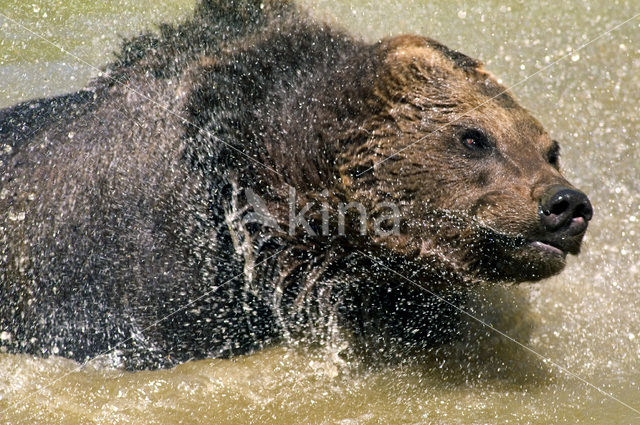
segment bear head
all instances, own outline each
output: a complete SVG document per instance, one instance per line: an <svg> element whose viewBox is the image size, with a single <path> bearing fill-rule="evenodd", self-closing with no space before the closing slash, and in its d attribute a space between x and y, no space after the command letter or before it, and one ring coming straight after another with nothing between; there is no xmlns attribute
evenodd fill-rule
<svg viewBox="0 0 640 425"><path fill-rule="evenodd" d="M429 39L416 36L400 36L381 41L377 46L378 60L368 103L376 112L368 116L361 125L362 136L339 156L342 189L349 199L364 203L373 211L383 202L392 202L398 206L401 216L399 231L392 235L372 236L375 243L406 256L425 259L435 256L452 264L458 271L490 281L528 281L546 278L563 270L566 254L578 254L593 209L586 195L573 187L561 174L559 163L559 144L551 139L540 123L516 102L507 90L475 60Z"/></svg>

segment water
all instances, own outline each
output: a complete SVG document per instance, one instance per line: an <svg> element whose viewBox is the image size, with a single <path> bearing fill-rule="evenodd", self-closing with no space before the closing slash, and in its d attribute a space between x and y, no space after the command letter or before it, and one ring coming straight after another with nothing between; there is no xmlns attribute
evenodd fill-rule
<svg viewBox="0 0 640 425"><path fill-rule="evenodd" d="M536 2L396 1L305 1L315 15L343 26L369 40L406 32L426 34L485 62L487 68L501 78L517 96L562 144L565 176L588 193L597 211L579 258L572 258L564 274L541 283L483 290L474 311L481 319L545 357L547 361L494 331L470 320L463 341L436 355L401 358L392 364L345 355L340 346L313 350L302 347L277 347L249 356L226 360L207 360L188 363L171 370L135 373L88 367L78 371L76 363L63 359L41 359L19 355L0 355L0 422L15 424L88 423L180 424L254 424L501 423L640 423L640 414L597 390L594 386L640 411L640 186L640 124L636 116L640 97L640 17L576 51L572 51L640 12L638 2L602 0L568 4L551 0ZM66 49L72 57L0 14L0 107L25 99L79 89L109 61L121 35L132 35L158 21L179 19L192 9L192 1L149 0L101 2L0 0L0 12Z"/></svg>

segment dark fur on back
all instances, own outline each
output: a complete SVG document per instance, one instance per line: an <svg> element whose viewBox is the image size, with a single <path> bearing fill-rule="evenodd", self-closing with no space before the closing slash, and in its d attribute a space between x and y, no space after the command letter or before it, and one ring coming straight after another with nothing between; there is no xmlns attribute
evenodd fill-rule
<svg viewBox="0 0 640 425"><path fill-rule="evenodd" d="M260 229L242 230L241 187L263 188L268 181L273 189L259 191L269 199L279 198L284 178L301 190L322 185L342 140L326 140L314 136L345 131L362 108L359 84L366 84L367 65L341 69L343 64L367 53L368 47L342 33L310 21L289 4L272 3L262 10L257 1L202 3L192 20L177 26L162 25L159 36L148 34L126 42L116 62L108 66L108 73L79 94L30 102L2 111L1 141L11 147L11 155L3 155L1 205L3 212L0 265L0 328L11 336L2 342L10 351L63 355L82 361L115 348L128 368L165 367L188 359L246 353L283 336L286 309L275 315L274 298L281 296L278 306L293 305L305 274L325 269L330 246L288 247L287 236L264 235ZM285 276L296 284L279 296L275 290ZM331 253L342 262L362 263L346 254ZM299 313L291 312L293 325L303 323ZM281 173L277 174L248 158L256 159ZM284 248L277 257L261 262Z"/></svg>
<svg viewBox="0 0 640 425"><path fill-rule="evenodd" d="M459 304L464 288L476 281L537 279L558 271L558 264L522 261L504 254L524 246L531 219L525 214L504 224L505 230L479 223L465 211L483 211L480 204L451 215L453 201L485 196L482 188L454 175L437 176L440 165L420 171L424 160L456 167L455 148L439 146L436 136L421 145L432 153L404 153L372 172L364 173L371 165L487 97L501 87L480 69L480 63L431 40L409 36L368 44L310 19L287 1L207 0L198 7L193 18L179 25L162 25L159 34L147 34L125 42L116 60L88 89L74 94L28 102L0 112L0 211L0 343L9 351L44 355L57 354L83 361L106 352L130 369L165 367L194 358L243 354L288 337L309 336L322 340L336 323L346 330L381 342L402 341L429 347L455 333L456 309L401 280L391 268ZM400 236L384 240L364 235L348 225L346 234L321 235L319 213L310 213L311 232L285 231L289 218L288 201L294 188L297 209L311 203L359 201L376 214L375 203L395 201L404 213ZM497 135L519 134L546 143L539 126L505 93L488 106ZM258 195L273 214L274 226L254 222L250 193ZM538 150L529 150L533 161L544 161ZM467 173L474 167L457 167Z"/></svg>

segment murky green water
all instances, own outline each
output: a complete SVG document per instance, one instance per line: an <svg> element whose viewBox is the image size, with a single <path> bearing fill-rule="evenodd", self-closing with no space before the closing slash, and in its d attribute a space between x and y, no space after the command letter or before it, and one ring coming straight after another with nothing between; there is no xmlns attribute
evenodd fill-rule
<svg viewBox="0 0 640 425"><path fill-rule="evenodd" d="M341 356L340 347L310 352L303 348L276 348L231 360L206 360L185 364L172 370L134 373L90 368L77 370L78 365L65 359L38 359L28 356L0 355L0 422L14 424L245 424L384 424L585 423L622 424L640 422L640 396L640 120L640 16L576 52L571 52L640 12L638 1L539 2L457 1L306 1L317 16L335 22L368 39L409 32L428 35L483 61L507 86L521 82L512 90L562 144L566 176L589 194L597 211L581 254L561 276L535 285L491 289L482 294L475 311L483 320L550 360L546 361L492 330L470 322L465 339L441 353L420 358L408 357L391 364ZM145 0L100 2L49 0L0 0L0 107L25 99L79 89L109 60L120 36L132 35L160 20L177 20L191 11L192 1ZM632 408L596 390L596 386ZM564 59L547 69L543 68L565 55Z"/></svg>

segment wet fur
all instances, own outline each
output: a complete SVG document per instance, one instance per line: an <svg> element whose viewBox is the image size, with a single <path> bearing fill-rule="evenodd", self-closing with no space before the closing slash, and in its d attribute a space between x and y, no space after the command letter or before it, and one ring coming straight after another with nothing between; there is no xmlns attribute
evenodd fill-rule
<svg viewBox="0 0 640 425"><path fill-rule="evenodd" d="M188 23L160 26L160 35L144 35L126 42L116 61L87 89L71 95L28 102L0 112L0 138L7 147L0 158L0 325L6 350L44 355L57 354L83 361L105 352L116 353L118 362L131 369L166 367L194 358L229 356L250 352L287 337L322 336L336 323L353 333L375 339L431 346L455 334L456 310L398 278L391 268L459 304L467 287L482 281L537 279L557 270L527 269L518 258L508 255L536 231L531 198L514 205L519 189L504 192L502 185L518 186L517 178L495 168L452 162L454 147L441 147L434 136L369 171L370 166L502 90L477 61L426 38L407 36L368 45L340 31L312 21L287 2L270 2L262 10L257 1L210 2L203 3ZM288 217L287 202L291 186L297 190L300 205L329 199L332 203L357 200L372 208L378 201L394 201L403 207L402 235L383 240L355 233L344 236L292 235L247 222L246 187L258 192L286 229ZM505 139L515 134L538 140L528 152L537 162L549 142L540 126L504 92L482 109L484 122ZM545 168L538 180L561 179L555 171ZM483 217L483 205L500 206ZM466 168L471 181L457 172ZM440 131L450 135L456 126ZM310 224L318 229L318 216Z"/></svg>

